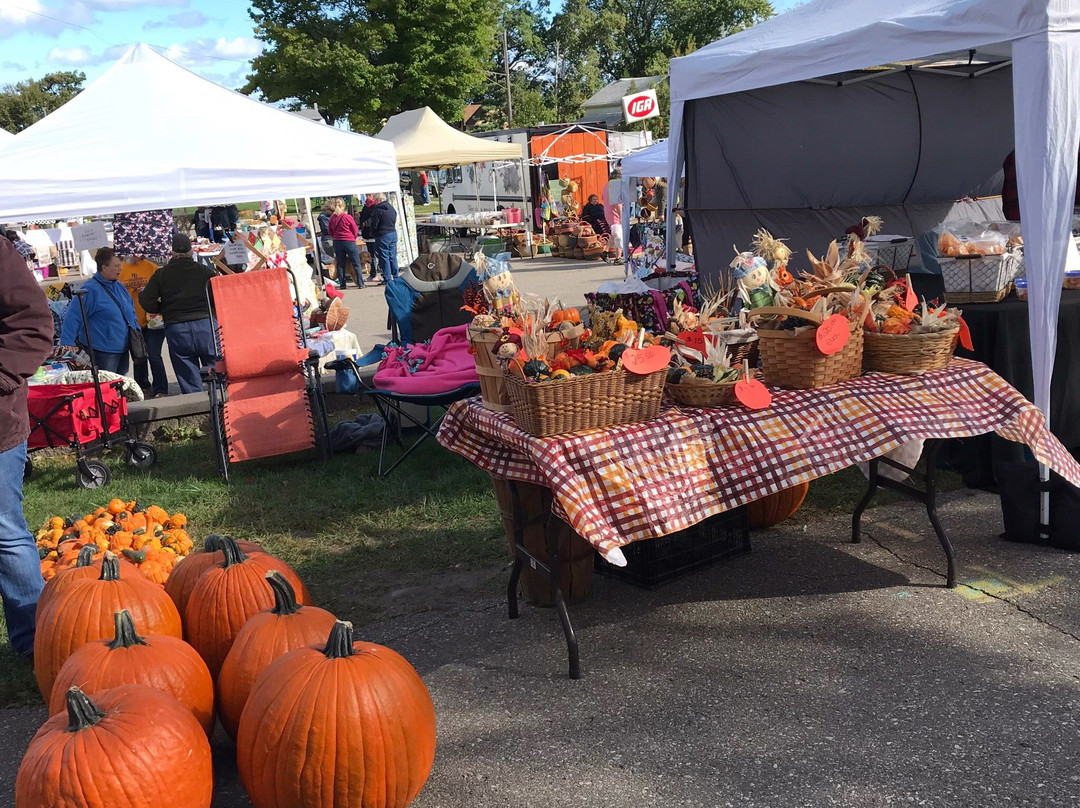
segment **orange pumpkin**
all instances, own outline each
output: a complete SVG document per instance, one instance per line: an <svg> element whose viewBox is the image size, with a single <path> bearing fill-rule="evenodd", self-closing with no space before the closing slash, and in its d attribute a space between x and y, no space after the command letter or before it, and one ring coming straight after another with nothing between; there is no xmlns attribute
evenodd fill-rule
<svg viewBox="0 0 1080 808"><path fill-rule="evenodd" d="M94 580L100 577L104 555L95 544L87 544L80 549L72 566L63 566L57 561L56 568L56 575L46 583L38 600L37 612L41 613L56 594L79 581ZM117 559L123 576L137 582L138 567L123 559Z"/></svg>
<svg viewBox="0 0 1080 808"><path fill-rule="evenodd" d="M126 573L122 578L117 556L106 551L99 578L79 581L57 593L44 607L37 610L34 652L34 668L40 691L46 700L50 698L55 678L62 665L73 652L85 644L111 636L114 628L113 615L123 609L129 610L137 629L146 634L164 634L178 638L182 636L180 616L171 600L161 587L149 585L138 573Z"/></svg>
<svg viewBox="0 0 1080 808"><path fill-rule="evenodd" d="M186 605L184 622L186 638L200 654L206 662L215 680L238 632L254 614L274 606L274 595L263 579L268 571L277 570L287 579L296 591L301 591L300 580L286 563L264 553L245 554L232 537L220 537L224 560L203 572L191 592Z"/></svg>
<svg viewBox="0 0 1080 808"><path fill-rule="evenodd" d="M188 600L191 592L202 573L216 564L220 564L225 558L220 549L220 536L216 534L209 534L205 537L203 550L191 553L180 563L174 567L165 584L165 590L173 600L181 615L185 614ZM260 546L251 542L239 541L239 546L247 553L260 553L264 552Z"/></svg>
<svg viewBox="0 0 1080 808"><path fill-rule="evenodd" d="M749 527L753 529L770 527L787 519L791 516L801 507L809 489L809 483L804 482L774 494L766 496L747 505Z"/></svg>
<svg viewBox="0 0 1080 808"><path fill-rule="evenodd" d="M557 325L563 322L569 322L576 325L581 323L580 312L575 308L568 308L554 311L551 320L551 325Z"/></svg>
<svg viewBox="0 0 1080 808"><path fill-rule="evenodd" d="M139 636L128 610L121 610L114 615L114 638L86 644L74 652L62 666L55 680L49 705L51 715L63 710L67 691L76 685L91 695L98 691L127 684L144 684L170 694L188 707L209 738L214 726L214 684L206 665L196 651L181 639L163 635Z"/></svg>
<svg viewBox="0 0 1080 808"><path fill-rule="evenodd" d="M64 693L66 711L54 714L34 736L18 770L15 785L15 808L43 808L47 806L69 806L76 808L210 808L213 788L211 751L207 737L187 708L173 697L152 687L136 684L104 690L90 698L76 686ZM169 768L176 772L175 776L164 775Z"/></svg>
<svg viewBox="0 0 1080 808"><path fill-rule="evenodd" d="M353 640L351 623L336 622L324 647L308 647L287 653L269 665L256 681L241 717L237 743L237 760L240 775L255 808L283 808L287 806L381 808L403 808L412 802L426 782L434 759L436 736L435 714L430 696L419 675L406 660L389 648Z"/></svg>
<svg viewBox="0 0 1080 808"><path fill-rule="evenodd" d="M221 723L231 738L235 739L244 705L259 674L272 662L287 652L324 641L336 621L330 612L316 607L298 605L292 586L283 575L276 570L267 573L265 578L273 592L275 601L273 608L254 614L242 627L236 637L219 673L217 687Z"/></svg>

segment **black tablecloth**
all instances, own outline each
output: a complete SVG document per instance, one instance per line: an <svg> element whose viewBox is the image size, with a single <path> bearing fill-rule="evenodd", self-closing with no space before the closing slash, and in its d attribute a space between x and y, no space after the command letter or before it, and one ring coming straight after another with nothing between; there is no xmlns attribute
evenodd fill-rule
<svg viewBox="0 0 1080 808"><path fill-rule="evenodd" d="M974 352L957 348L957 355L975 359L988 365L1030 400L1034 400L1027 303L1011 296L996 304L959 304L972 335ZM1075 456L1080 456L1080 290L1063 290L1058 322L1058 338L1051 394L1050 426L1052 431ZM993 487L995 483L993 464L997 461L1031 459L1022 446L992 435L947 442L942 451L942 460L950 468L963 475L965 483L972 487ZM915 276L913 286L920 291L919 276Z"/></svg>

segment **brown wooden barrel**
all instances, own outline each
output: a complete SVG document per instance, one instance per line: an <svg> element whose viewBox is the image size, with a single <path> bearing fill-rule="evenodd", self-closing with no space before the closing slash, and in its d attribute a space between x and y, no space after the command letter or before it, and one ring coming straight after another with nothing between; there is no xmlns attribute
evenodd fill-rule
<svg viewBox="0 0 1080 808"><path fill-rule="evenodd" d="M568 603L580 602L591 593L591 588L595 551L589 543L578 535L563 520L558 520L560 571L560 588ZM532 555L546 563L548 559L546 531L552 496L550 489L534 484L517 482L524 526L522 543ZM519 581L521 592L529 603L539 606L553 606L549 582L527 564L523 568ZM507 481L493 477L492 482L504 528L508 553L514 557L514 536L513 503Z"/></svg>

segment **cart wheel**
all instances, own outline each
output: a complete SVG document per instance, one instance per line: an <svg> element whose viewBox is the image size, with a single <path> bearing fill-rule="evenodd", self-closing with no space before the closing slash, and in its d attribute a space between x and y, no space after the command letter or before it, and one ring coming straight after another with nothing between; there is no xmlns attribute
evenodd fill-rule
<svg viewBox="0 0 1080 808"><path fill-rule="evenodd" d="M24 465L24 469L23 480L24 482L30 479L33 473L33 463L31 458L27 457Z"/></svg>
<svg viewBox="0 0 1080 808"><path fill-rule="evenodd" d="M127 454L127 462L129 466L141 469L147 469L154 465L156 461L156 451L151 445L141 442L137 442L132 444Z"/></svg>
<svg viewBox="0 0 1080 808"><path fill-rule="evenodd" d="M106 465L99 461L80 461L77 468L77 482L80 487L88 489L95 489L107 485L111 480L111 473Z"/></svg>

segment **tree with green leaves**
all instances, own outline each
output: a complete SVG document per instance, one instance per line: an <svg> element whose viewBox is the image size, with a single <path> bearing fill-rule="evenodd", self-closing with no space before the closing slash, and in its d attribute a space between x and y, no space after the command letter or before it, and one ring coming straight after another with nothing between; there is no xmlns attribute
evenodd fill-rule
<svg viewBox="0 0 1080 808"><path fill-rule="evenodd" d="M445 119L460 120L464 104L479 93L494 61L499 0L253 0L251 12L257 38L265 44L264 52L255 58L243 93L259 92L267 101L285 101L290 107L316 106L329 124L346 118L355 130L377 132L387 117L407 109L428 106Z"/></svg>
<svg viewBox="0 0 1080 808"><path fill-rule="evenodd" d="M86 75L78 71L62 71L48 74L40 79L33 79L6 86L0 91L0 127L12 133L17 133L30 126L70 100L82 90Z"/></svg>
<svg viewBox="0 0 1080 808"><path fill-rule="evenodd" d="M514 127L526 127L553 120L553 113L544 97L549 72L547 46L544 39L546 2L529 0L503 0L497 25L495 62L482 91L474 100L485 109L484 129L490 130ZM508 78L511 104L508 109Z"/></svg>

